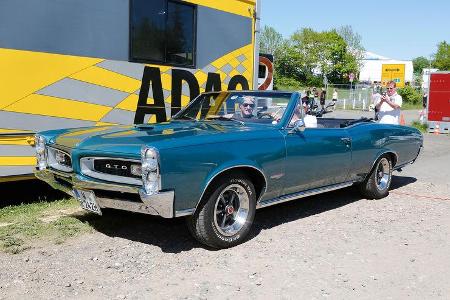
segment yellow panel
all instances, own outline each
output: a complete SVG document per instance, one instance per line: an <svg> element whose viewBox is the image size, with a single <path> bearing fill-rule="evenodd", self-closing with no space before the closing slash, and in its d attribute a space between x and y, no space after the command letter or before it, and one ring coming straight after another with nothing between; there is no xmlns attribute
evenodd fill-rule
<svg viewBox="0 0 450 300"><path fill-rule="evenodd" d="M102 68L94 66L91 67L76 73L71 76L71 78L87 82L106 87L114 89L131 93L139 89L141 84L141 81Z"/></svg>
<svg viewBox="0 0 450 300"><path fill-rule="evenodd" d="M255 7L255 1L249 0L246 1L242 0L185 0L185 2L189 2L191 3L209 7L223 11L240 15L247 17L252 17L254 11L249 11L249 8Z"/></svg>
<svg viewBox="0 0 450 300"><path fill-rule="evenodd" d="M32 166L36 165L36 157L32 156L34 157L0 157L0 165L3 166Z"/></svg>
<svg viewBox="0 0 450 300"><path fill-rule="evenodd" d="M228 62L222 57L211 63L213 66L220 69L221 68Z"/></svg>
<svg viewBox="0 0 450 300"><path fill-rule="evenodd" d="M387 82L392 80L392 81L396 82L396 86L399 87L404 87L405 83L405 64L382 64L382 72L381 76L382 86L386 86Z"/></svg>
<svg viewBox="0 0 450 300"><path fill-rule="evenodd" d="M207 81L207 75L202 71L200 70L195 73L195 77L196 77L198 82L200 86Z"/></svg>
<svg viewBox="0 0 450 300"><path fill-rule="evenodd" d="M227 76L227 74L222 71L218 70L215 72L218 73L220 76L221 81L223 81Z"/></svg>
<svg viewBox="0 0 450 300"><path fill-rule="evenodd" d="M135 94L131 94L126 98L123 101L117 105L116 106L115 108L117 108L130 111L136 111L139 96Z"/></svg>
<svg viewBox="0 0 450 300"><path fill-rule="evenodd" d="M183 95L181 97L181 104L184 108L190 101L190 97Z"/></svg>
<svg viewBox="0 0 450 300"><path fill-rule="evenodd" d="M0 133L8 134L13 133L34 133L30 131L29 130L15 129L14 129L0 129Z"/></svg>
<svg viewBox="0 0 450 300"><path fill-rule="evenodd" d="M148 123L156 123L156 115L152 115L149 119Z"/></svg>
<svg viewBox="0 0 450 300"><path fill-rule="evenodd" d="M232 67L233 65L233 68L235 68L241 63L235 58L234 58L230 60L229 63Z"/></svg>
<svg viewBox="0 0 450 300"><path fill-rule="evenodd" d="M29 134L31 135L27 137L21 136L23 137L4 137L0 136L0 145L22 145L33 146L35 142L34 141L34 134Z"/></svg>
<svg viewBox="0 0 450 300"><path fill-rule="evenodd" d="M102 122L98 122L94 125L97 126L110 126L119 125L116 123Z"/></svg>
<svg viewBox="0 0 450 300"><path fill-rule="evenodd" d="M98 121L108 113L112 108L104 106L59 98L41 95L37 95L33 94L18 102L10 106L6 110L15 112L35 114L49 116L60 117L73 119L93 121Z"/></svg>
<svg viewBox="0 0 450 300"><path fill-rule="evenodd" d="M172 100L171 96L169 95L165 100L165 102L171 104Z"/></svg>
<svg viewBox="0 0 450 300"><path fill-rule="evenodd" d="M100 59L62 55L6 49L0 48L0 64L1 68L0 75L0 109L4 108L18 100L23 98L38 90L43 88L68 76L87 67L88 67L104 60Z"/></svg>
<svg viewBox="0 0 450 300"><path fill-rule="evenodd" d="M233 77L237 75L241 75L240 74L236 69L233 69L229 74L230 77Z"/></svg>
<svg viewBox="0 0 450 300"><path fill-rule="evenodd" d="M163 89L170 90L171 90L171 75L167 74L161 74L162 85Z"/></svg>

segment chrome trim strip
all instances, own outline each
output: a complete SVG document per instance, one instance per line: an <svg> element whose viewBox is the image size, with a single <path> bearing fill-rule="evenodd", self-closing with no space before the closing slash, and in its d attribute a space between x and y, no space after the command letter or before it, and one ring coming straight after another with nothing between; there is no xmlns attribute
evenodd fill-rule
<svg viewBox="0 0 450 300"><path fill-rule="evenodd" d="M193 215L195 211L195 209L193 208L189 209L187 209L179 211L175 211L175 217L179 217Z"/></svg>
<svg viewBox="0 0 450 300"><path fill-rule="evenodd" d="M386 151L382 153L373 161L371 168L370 168L368 173L366 174L370 174L370 171L374 168L375 164L383 155L387 154L391 154L391 153L395 155L396 161L397 164L398 162L398 156L396 152L392 151ZM394 167L396 166L392 165L393 169L394 169Z"/></svg>
<svg viewBox="0 0 450 300"><path fill-rule="evenodd" d="M271 199L260 201L257 205L257 209L285 202L318 194L335 190L347 187L352 185L355 181L349 181L347 182L341 183L327 186L309 190L299 192Z"/></svg>
<svg viewBox="0 0 450 300"><path fill-rule="evenodd" d="M161 216L165 218L174 218L174 213L173 209L174 205L174 191L159 192L155 194L150 195L146 194L143 188L139 189L139 194L141 199L145 205L145 207L147 210L151 208L156 212L156 214Z"/></svg>
<svg viewBox="0 0 450 300"><path fill-rule="evenodd" d="M85 179L81 179L78 175L73 175L72 177L72 181L74 188L85 189L90 189L88 190L94 189L112 191L122 192L129 193L138 194L139 190L139 187L122 185L118 184L110 183L103 183L89 180Z"/></svg>
<svg viewBox="0 0 450 300"><path fill-rule="evenodd" d="M47 170L43 169L45 170L35 170L34 175L35 173L36 178L46 182L47 183L52 187L63 192L64 192L72 197L74 197L74 195L72 189L57 182L52 171Z"/></svg>
<svg viewBox="0 0 450 300"><path fill-rule="evenodd" d="M90 177L107 181L111 182L122 183L133 185L142 186L142 180L128 177L122 176L113 175L99 172L94 169L94 160L114 160L132 162L141 165L141 161L139 160L125 159L109 157L84 157L80 159L80 166L82 174Z"/></svg>
<svg viewBox="0 0 450 300"><path fill-rule="evenodd" d="M219 175L228 170L235 168L244 167L248 167L252 168L256 170L261 174L263 175L265 183L264 188L264 190L260 195L259 199L256 200L259 201L267 189L267 179L264 173L259 169L253 166L249 165L235 165L237 166L232 166L222 170L218 173L213 176L207 183L204 189L201 194L200 198L199 198L195 208L194 211L196 211L205 192L208 187L213 180Z"/></svg>
<svg viewBox="0 0 450 300"><path fill-rule="evenodd" d="M95 196L98 203L101 208L111 208L124 210L154 215L158 215L165 218L172 218L175 216L174 211L175 191L170 190L151 195L140 194L142 202L132 202L125 199L113 199ZM70 178L64 178L71 187L66 186L58 182L55 178L55 174L53 171L45 170L36 170L34 175L38 178L46 182L54 188L62 191L74 197L73 191L72 187L78 189L97 190L95 189L122 192L135 193L139 193L139 188L137 187L119 185L96 182L80 178L79 175L74 175Z"/></svg>

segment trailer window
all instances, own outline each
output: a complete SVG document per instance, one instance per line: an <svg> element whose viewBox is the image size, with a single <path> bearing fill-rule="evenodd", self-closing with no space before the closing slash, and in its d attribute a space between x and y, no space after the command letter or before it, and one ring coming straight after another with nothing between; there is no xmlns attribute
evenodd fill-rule
<svg viewBox="0 0 450 300"><path fill-rule="evenodd" d="M195 6L188 4L163 0L133 0L131 10L131 30L130 34L131 38L131 61L142 62L157 63L170 65L194 67L195 39Z"/></svg>

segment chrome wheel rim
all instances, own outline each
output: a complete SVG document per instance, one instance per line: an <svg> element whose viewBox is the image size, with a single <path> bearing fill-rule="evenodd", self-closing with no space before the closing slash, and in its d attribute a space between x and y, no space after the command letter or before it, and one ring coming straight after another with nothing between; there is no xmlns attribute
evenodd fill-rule
<svg viewBox="0 0 450 300"><path fill-rule="evenodd" d="M387 189L390 181L390 169L389 162L386 158L382 158L379 162L376 169L376 182L378 190L382 191L383 190Z"/></svg>
<svg viewBox="0 0 450 300"><path fill-rule="evenodd" d="M246 222L249 212L249 197L244 187L237 184L231 184L222 191L216 201L214 208L214 223L216 228L222 235L229 236L234 235L240 231Z"/></svg>

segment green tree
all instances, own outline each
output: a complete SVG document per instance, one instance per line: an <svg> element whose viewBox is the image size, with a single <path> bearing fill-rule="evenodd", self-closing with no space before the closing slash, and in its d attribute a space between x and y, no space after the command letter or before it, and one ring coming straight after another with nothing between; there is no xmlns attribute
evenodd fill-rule
<svg viewBox="0 0 450 300"><path fill-rule="evenodd" d="M284 40L281 34L276 31L273 27L268 26L264 26L264 27L261 32L260 37L259 43L260 51L261 53L274 54L275 54L282 45L284 41Z"/></svg>
<svg viewBox="0 0 450 300"><path fill-rule="evenodd" d="M345 75L349 73L358 71L358 61L354 54L349 49L345 40L338 34L336 30L317 32L309 28L304 28L295 32L291 37L292 46L296 55L292 58L292 62L306 80L306 84L321 82L320 78L326 76L330 82L339 83L346 81Z"/></svg>
<svg viewBox="0 0 450 300"><path fill-rule="evenodd" d="M347 44L348 48L348 51L350 51L356 59L358 63L358 67L361 68L362 66L362 60L364 59L365 49L362 44L362 39L361 35L353 31L353 28L349 25L339 27L336 31L342 37Z"/></svg>
<svg viewBox="0 0 450 300"><path fill-rule="evenodd" d="M445 40L438 45L438 49L437 52L434 56L433 67L434 67L440 70L450 70L450 46Z"/></svg>
<svg viewBox="0 0 450 300"><path fill-rule="evenodd" d="M413 59L413 69L414 74L418 74L417 75L422 73L422 69L427 68L429 68L430 64L430 61L426 58L422 56L421 56Z"/></svg>

